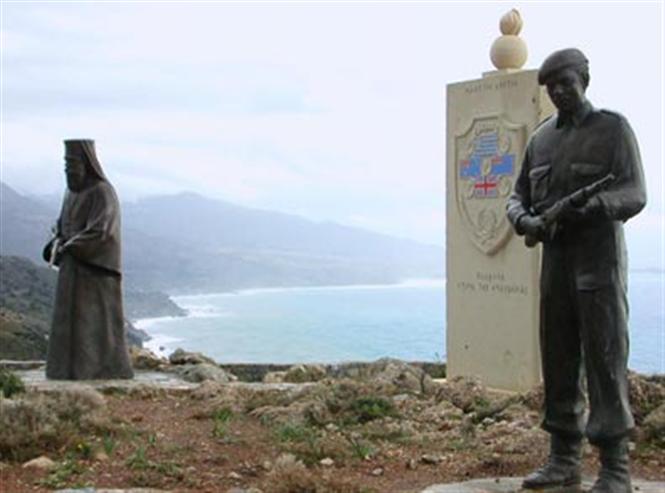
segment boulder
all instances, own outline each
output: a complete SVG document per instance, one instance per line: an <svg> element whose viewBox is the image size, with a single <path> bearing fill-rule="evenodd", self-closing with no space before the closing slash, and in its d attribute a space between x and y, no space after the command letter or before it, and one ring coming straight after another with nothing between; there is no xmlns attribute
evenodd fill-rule
<svg viewBox="0 0 665 493"><path fill-rule="evenodd" d="M490 401L489 395L479 379L459 376L449 380L440 386L436 398L437 402L444 401L448 401L465 413L469 413L475 411L481 407L487 407Z"/></svg>
<svg viewBox="0 0 665 493"><path fill-rule="evenodd" d="M265 400L265 405L253 408L250 415L272 425L278 425L287 424L296 425L313 424L323 427L332 421L333 417L325 403L319 399L313 399L305 398L301 400L295 400L289 403L276 400L272 402Z"/></svg>
<svg viewBox="0 0 665 493"><path fill-rule="evenodd" d="M665 445L665 402L650 413L646 417L643 422L643 430L646 440L653 440L662 441Z"/></svg>
<svg viewBox="0 0 665 493"><path fill-rule="evenodd" d="M437 386L429 375L420 368L396 359L384 358L369 364L344 364L331 368L331 375L337 378L349 378L364 381L369 381L388 392L393 394L402 392L432 394Z"/></svg>
<svg viewBox="0 0 665 493"><path fill-rule="evenodd" d="M456 426L458 426L464 415L462 410L447 400L443 400L435 404L424 409L419 417L420 420L427 423L434 423L441 427L444 425L450 425L445 428Z"/></svg>
<svg viewBox="0 0 665 493"><path fill-rule="evenodd" d="M212 365L216 365L216 362L212 359L206 356L201 353L195 352L188 352L178 347L169 357L170 363L174 365L197 364L202 364L207 363Z"/></svg>
<svg viewBox="0 0 665 493"><path fill-rule="evenodd" d="M424 464L432 465L436 465L442 462L443 459L440 456L431 454L423 454L421 457L420 461Z"/></svg>
<svg viewBox="0 0 665 493"><path fill-rule="evenodd" d="M519 398L522 403L529 409L533 411L540 411L543 409L544 401L544 387L542 383L528 391L520 394Z"/></svg>
<svg viewBox="0 0 665 493"><path fill-rule="evenodd" d="M319 381L325 378L327 374L325 368L321 365L294 365L285 372L283 379L284 382L294 383L313 382Z"/></svg>
<svg viewBox="0 0 665 493"><path fill-rule="evenodd" d="M286 371L277 371L273 372L267 372L263 379L263 383L282 383L285 381Z"/></svg>
<svg viewBox="0 0 665 493"><path fill-rule="evenodd" d="M661 375L645 376L630 371L628 375L629 387L629 397L631 408L633 414L637 425L640 426L645 418L665 401L665 378Z"/></svg>
<svg viewBox="0 0 665 493"><path fill-rule="evenodd" d="M176 374L177 374L186 381L196 383L207 381L211 381L224 383L236 381L237 377L219 367L214 364L204 363L200 363L198 364L179 364L174 370Z"/></svg>
<svg viewBox="0 0 665 493"><path fill-rule="evenodd" d="M141 370L155 370L161 368L169 363L166 359L158 356L148 349L131 346L130 349L130 355L133 368Z"/></svg>
<svg viewBox="0 0 665 493"><path fill-rule="evenodd" d="M24 463L22 467L28 469L34 469L38 470L47 471L53 470L56 466L56 463L52 460L45 456L40 457L36 458Z"/></svg>

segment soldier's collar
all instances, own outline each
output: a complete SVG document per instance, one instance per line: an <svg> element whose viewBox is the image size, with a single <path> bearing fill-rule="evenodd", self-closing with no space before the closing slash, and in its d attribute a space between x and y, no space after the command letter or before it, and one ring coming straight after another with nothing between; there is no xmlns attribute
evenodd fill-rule
<svg viewBox="0 0 665 493"><path fill-rule="evenodd" d="M576 127L580 127L585 120L592 112L594 108L592 104L587 100L584 103L577 112L570 116L563 116L560 114L558 114L556 127L559 128L564 125L570 122Z"/></svg>

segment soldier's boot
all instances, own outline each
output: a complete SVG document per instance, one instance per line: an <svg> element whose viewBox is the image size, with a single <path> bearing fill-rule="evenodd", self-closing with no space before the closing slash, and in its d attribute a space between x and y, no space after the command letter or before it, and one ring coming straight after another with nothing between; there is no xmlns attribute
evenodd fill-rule
<svg viewBox="0 0 665 493"><path fill-rule="evenodd" d="M552 434L550 444L550 453L547 461L545 465L527 476L523 481L522 488L527 489L543 489L557 487L571 487L581 484L581 469L580 465L581 459L582 444L581 439L568 437Z"/></svg>
<svg viewBox="0 0 665 493"><path fill-rule="evenodd" d="M610 443L604 444L599 448L601 465L600 474L589 493L631 493L632 489L631 484L629 468L628 439L622 439Z"/></svg>

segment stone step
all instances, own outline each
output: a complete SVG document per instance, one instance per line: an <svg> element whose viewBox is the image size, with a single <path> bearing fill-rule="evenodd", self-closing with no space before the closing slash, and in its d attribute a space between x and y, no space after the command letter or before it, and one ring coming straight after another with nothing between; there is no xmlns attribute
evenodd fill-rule
<svg viewBox="0 0 665 493"><path fill-rule="evenodd" d="M541 490L526 490L521 488L522 478L505 478L487 479L478 479L460 483L432 485L420 493L577 493L588 492L594 482L593 478L586 478L583 480L582 487L552 488ZM665 482L658 482L632 479L633 491L637 493L665 493Z"/></svg>

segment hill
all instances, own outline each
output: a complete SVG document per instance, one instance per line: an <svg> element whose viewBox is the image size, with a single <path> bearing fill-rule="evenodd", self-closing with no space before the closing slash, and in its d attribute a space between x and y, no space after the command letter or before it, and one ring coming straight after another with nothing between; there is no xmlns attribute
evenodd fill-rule
<svg viewBox="0 0 665 493"><path fill-rule="evenodd" d="M123 204L123 266L125 285L136 289L177 293L196 293L262 287L284 286L392 283L408 278L443 276L444 256L442 247L431 246L332 223L318 223L287 214L246 208L190 193L156 197ZM19 194L4 184L2 191L1 253L5 255L21 255L40 262L41 249L48 235L48 229L59 213L54 206Z"/></svg>
<svg viewBox="0 0 665 493"><path fill-rule="evenodd" d="M20 255L29 258L34 261L41 261L42 248L50 237L50 229L55 223L57 211L37 201L21 195L5 184L0 181L0 255Z"/></svg>
<svg viewBox="0 0 665 493"><path fill-rule="evenodd" d="M0 359L44 359L47 348L47 338L52 310L57 276L56 272L45 267L38 267L27 258L11 256L0 256ZM126 316L131 319L147 317L184 315L184 311L178 307L164 293L138 292L130 290L125 293ZM145 333L134 328L128 319L126 326L128 341L132 344L140 347L147 337Z"/></svg>

